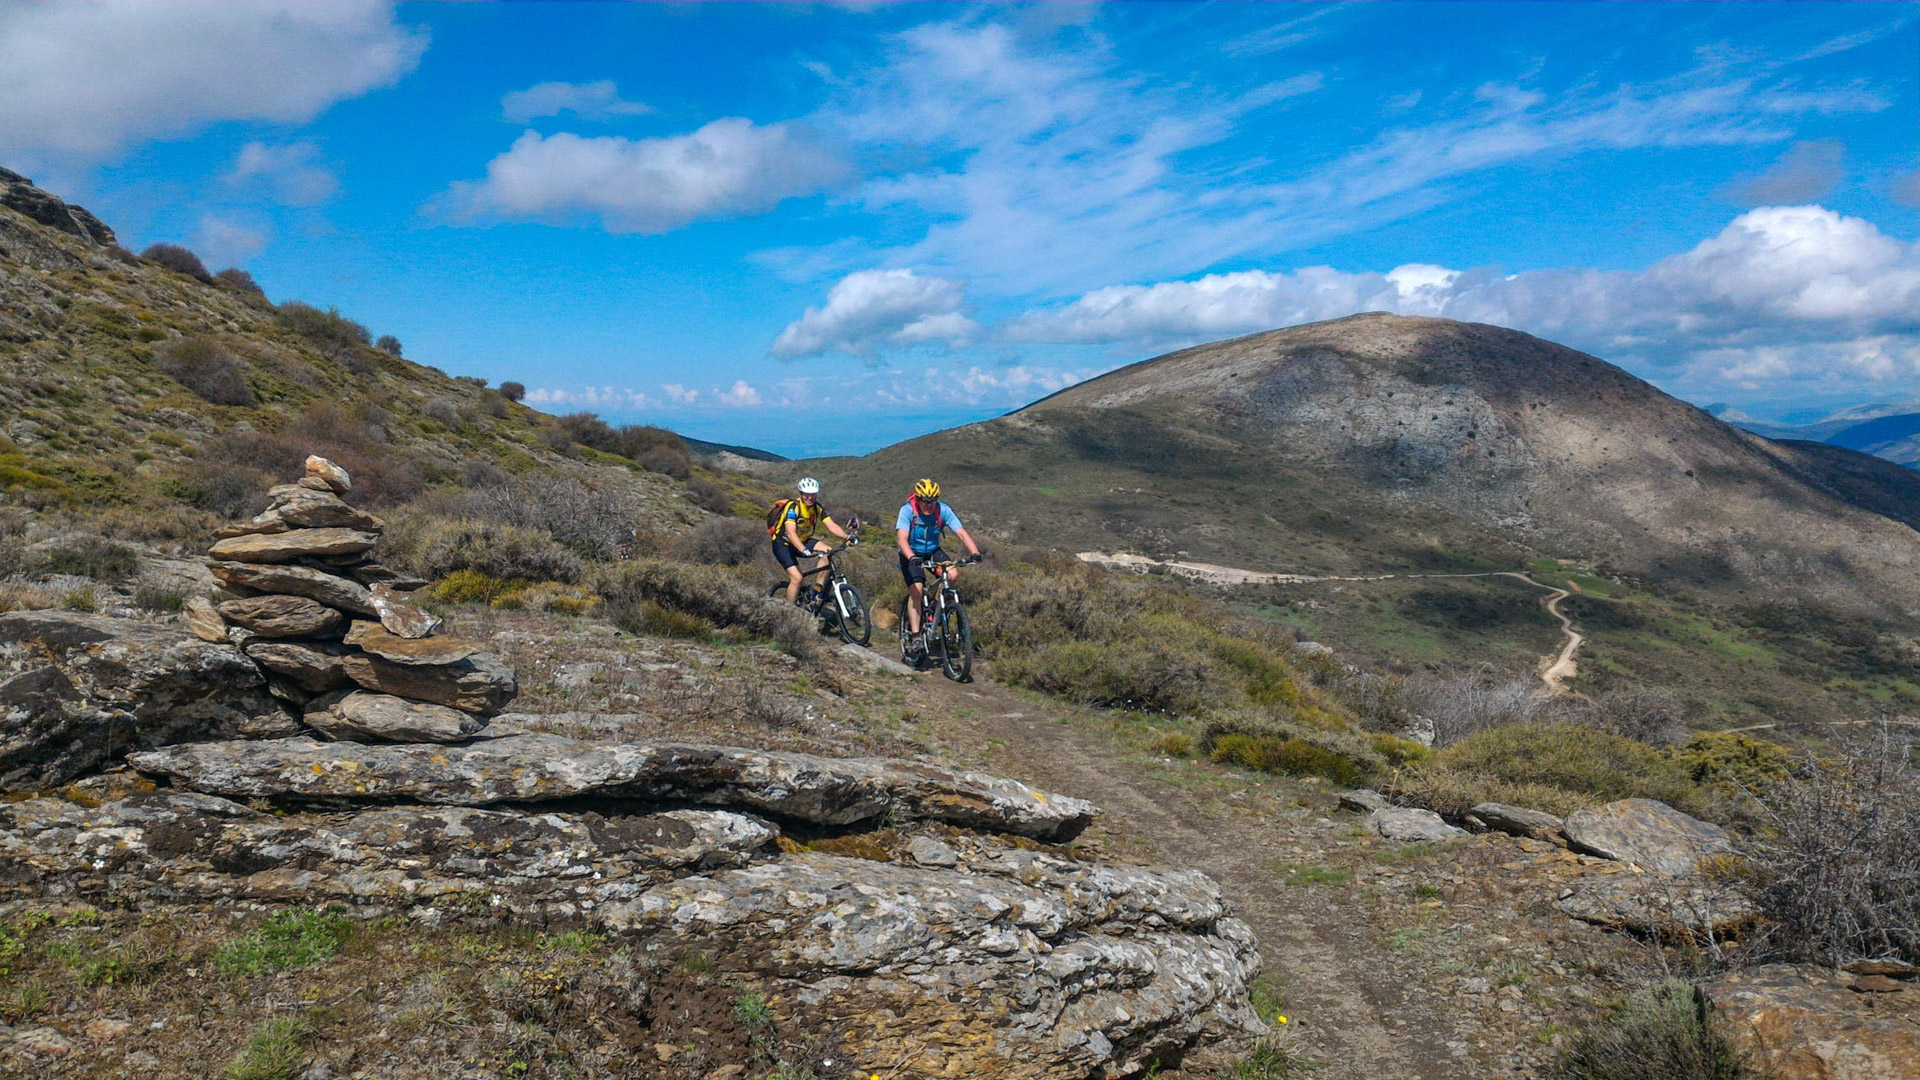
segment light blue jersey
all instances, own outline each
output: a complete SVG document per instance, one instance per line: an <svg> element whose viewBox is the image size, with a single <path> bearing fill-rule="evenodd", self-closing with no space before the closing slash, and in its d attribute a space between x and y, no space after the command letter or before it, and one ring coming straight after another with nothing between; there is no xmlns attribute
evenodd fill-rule
<svg viewBox="0 0 1920 1080"><path fill-rule="evenodd" d="M917 514L910 500L900 508L896 521L896 530L908 529L908 546L917 555L927 555L939 549L942 531L959 532L963 527L961 520L946 503L940 503L938 518Z"/></svg>

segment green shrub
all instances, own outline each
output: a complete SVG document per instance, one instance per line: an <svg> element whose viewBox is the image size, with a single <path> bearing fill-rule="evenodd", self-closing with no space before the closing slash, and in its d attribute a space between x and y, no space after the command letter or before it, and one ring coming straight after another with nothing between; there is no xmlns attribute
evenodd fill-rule
<svg viewBox="0 0 1920 1080"><path fill-rule="evenodd" d="M180 591L152 584L141 584L134 589L131 599L134 607L153 612L177 612L183 609L187 597Z"/></svg>
<svg viewBox="0 0 1920 1080"><path fill-rule="evenodd" d="M374 343L375 348L397 358L403 357L403 347L398 338L390 334L379 337ZM484 387L485 381L481 380L479 385Z"/></svg>
<svg viewBox="0 0 1920 1080"><path fill-rule="evenodd" d="M239 268L230 267L215 274L214 279L216 283L243 293L264 297L264 291L249 272Z"/></svg>
<svg viewBox="0 0 1920 1080"><path fill-rule="evenodd" d="M352 932L352 922L345 917L317 911L288 911L273 915L259 928L220 947L213 955L214 966L221 974L231 976L252 976L318 965L335 956Z"/></svg>
<svg viewBox="0 0 1920 1080"><path fill-rule="evenodd" d="M674 638L697 639L705 637L712 633L714 626L698 616L671 609L652 601L642 601L636 614L629 615L621 625L626 626L634 632Z"/></svg>
<svg viewBox="0 0 1920 1080"><path fill-rule="evenodd" d="M525 589L529 583L522 579L501 579L473 569L461 569L453 572L430 585L425 593L433 599L452 604L490 604L507 595Z"/></svg>
<svg viewBox="0 0 1920 1080"><path fill-rule="evenodd" d="M1231 762L1261 771L1291 775L1319 776L1346 787L1357 787L1366 782L1370 772L1363 764L1325 746L1300 738L1283 738L1267 735L1233 734L1222 735L1212 740L1211 759L1217 762Z"/></svg>
<svg viewBox="0 0 1920 1080"><path fill-rule="evenodd" d="M372 336L366 327L342 315L337 308L322 309L296 300L289 300L277 305L277 319L283 327L306 340L323 354L338 360L372 345Z"/></svg>
<svg viewBox="0 0 1920 1080"><path fill-rule="evenodd" d="M233 406L253 406L257 401L246 380L243 366L223 349L217 341L203 334L172 341L156 352L156 365L161 372L172 378L209 403Z"/></svg>
<svg viewBox="0 0 1920 1080"><path fill-rule="evenodd" d="M61 606L66 610L78 613L97 613L99 609L99 602L96 594L90 589L79 589L68 592L62 597Z"/></svg>
<svg viewBox="0 0 1920 1080"><path fill-rule="evenodd" d="M279 1017L266 1020L253 1032L245 1049L229 1065L223 1074L228 1080L288 1080L307 1057L306 1045L317 1035L311 1025L297 1018Z"/></svg>
<svg viewBox="0 0 1920 1080"><path fill-rule="evenodd" d="M140 555L134 549L101 537L87 536L64 545L47 549L42 556L42 566L49 573L80 576L109 581L123 580L138 571Z"/></svg>
<svg viewBox="0 0 1920 1080"><path fill-rule="evenodd" d="M1737 733L1708 732L1698 735L1673 753L1675 758L1698 783L1730 782L1751 790L1761 789L1788 776L1790 772L1791 755L1787 749L1776 744Z"/></svg>
<svg viewBox="0 0 1920 1080"><path fill-rule="evenodd" d="M1578 1037L1559 1062L1561 1074L1569 1080L1743 1080L1755 1076L1744 1055L1714 1019L1703 995L1691 984L1674 978L1634 992L1600 1025Z"/></svg>
<svg viewBox="0 0 1920 1080"><path fill-rule="evenodd" d="M499 390L500 395L507 400L516 403L522 401L526 394L526 388L523 383L516 381L506 381L501 383Z"/></svg>

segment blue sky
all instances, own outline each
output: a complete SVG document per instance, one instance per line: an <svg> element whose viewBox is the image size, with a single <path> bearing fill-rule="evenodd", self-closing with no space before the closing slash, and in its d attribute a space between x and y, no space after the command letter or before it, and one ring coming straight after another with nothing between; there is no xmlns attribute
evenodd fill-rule
<svg viewBox="0 0 1920 1080"><path fill-rule="evenodd" d="M542 409L584 410L795 454L857 451L1008 409L1089 375L1187 344L1370 309L1510 324L1594 352L1693 402L1727 401L1763 417L1920 393L1919 6L1912 4L1382 4L710 5L107 2L0 4L0 162L97 211L134 247L166 239L251 270L273 296L333 305L405 343L407 356L458 373L524 381Z"/></svg>

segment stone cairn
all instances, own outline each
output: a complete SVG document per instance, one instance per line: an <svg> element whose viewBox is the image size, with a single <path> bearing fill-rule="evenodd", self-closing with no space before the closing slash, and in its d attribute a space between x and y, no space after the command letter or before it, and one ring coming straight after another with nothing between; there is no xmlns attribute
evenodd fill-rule
<svg viewBox="0 0 1920 1080"><path fill-rule="evenodd" d="M426 584L377 563L372 554L384 523L340 499L352 486L348 472L325 458L310 456L302 479L270 488L270 507L255 518L220 529L210 553L212 573L235 598L216 604L202 597L189 602L186 612L191 632L207 641L232 643L261 668L269 690L324 738L364 742L456 742L474 735L515 696L518 687L511 667L473 642L435 635L442 624L403 595Z"/></svg>

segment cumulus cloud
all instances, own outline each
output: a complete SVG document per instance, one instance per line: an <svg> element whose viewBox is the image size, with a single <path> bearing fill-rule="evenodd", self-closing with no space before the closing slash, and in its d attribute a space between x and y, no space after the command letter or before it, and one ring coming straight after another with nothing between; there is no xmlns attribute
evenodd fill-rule
<svg viewBox="0 0 1920 1080"><path fill-rule="evenodd" d="M762 404L761 396L758 390L744 380L736 380L732 387L715 393L715 400L725 407L755 407Z"/></svg>
<svg viewBox="0 0 1920 1080"><path fill-rule="evenodd" d="M778 336L770 349L774 356L792 359L836 350L866 356L886 347L908 347L938 343L957 344L972 337L978 326L960 311L965 302L965 288L960 282L933 276L922 276L909 269L870 269L848 274L833 286L823 307L810 307Z"/></svg>
<svg viewBox="0 0 1920 1080"><path fill-rule="evenodd" d="M1779 205L1811 202L1825 197L1843 177L1844 146L1836 141L1797 142L1777 163L1763 173L1728 189L1735 199L1748 205Z"/></svg>
<svg viewBox="0 0 1920 1080"><path fill-rule="evenodd" d="M223 215L210 213L201 216L194 233L193 249L214 265L243 263L264 249L271 238L270 230L263 226L251 224Z"/></svg>
<svg viewBox="0 0 1920 1080"><path fill-rule="evenodd" d="M647 114L655 111L647 104L620 99L615 83L609 79L583 83L543 82L521 90L508 93L501 98L502 118L510 123L525 124L534 119L570 113L584 120L600 121Z"/></svg>
<svg viewBox="0 0 1920 1080"><path fill-rule="evenodd" d="M644 393L630 388L590 387L574 388L534 388L529 390L525 400L530 406L578 410L598 410L615 411L640 409L650 405L650 398Z"/></svg>
<svg viewBox="0 0 1920 1080"><path fill-rule="evenodd" d="M512 220L562 224L596 216L612 232L663 233L702 219L741 216L768 211L787 198L819 193L845 174L845 165L790 124L756 125L745 118L724 118L684 135L634 140L616 137L584 137L568 133L545 136L529 130L488 164L486 179L453 184L438 208L456 220Z"/></svg>
<svg viewBox="0 0 1920 1080"><path fill-rule="evenodd" d="M1817 206L1760 207L1734 218L1721 232L1642 271L1546 270L1508 275L1411 263L1382 274L1311 267L1289 272L1247 271L1189 280L1101 288L1059 307L1030 312L1001 328L1005 337L1016 341L1058 343L1128 342L1148 346L1197 342L1371 310L1495 323L1567 342L1613 360L1674 371L1703 380L1820 379L1835 375L1880 380L1920 376L1920 254L1914 244L1888 237L1870 223Z"/></svg>
<svg viewBox="0 0 1920 1080"><path fill-rule="evenodd" d="M261 184L265 186L277 201L291 206L312 206L324 202L338 192L338 180L332 171L318 162L318 148L308 140L276 145L255 141L242 147L226 180L235 185Z"/></svg>
<svg viewBox="0 0 1920 1080"><path fill-rule="evenodd" d="M102 0L90 3L15 3L0 6L0 149L14 159L83 163L108 159L127 147L147 140L180 137L222 120L308 121L336 102L393 83L413 69L428 42L425 34L396 24L390 4L373 0L208 2L197 0Z"/></svg>
<svg viewBox="0 0 1920 1080"><path fill-rule="evenodd" d="M693 404L699 398L699 391L687 388L683 385L675 383L662 385L662 390L673 402L683 405Z"/></svg>

